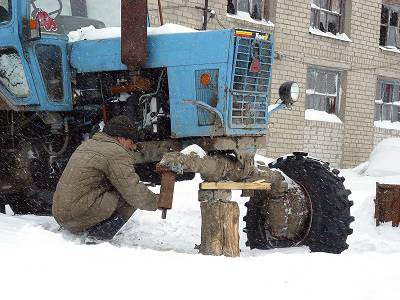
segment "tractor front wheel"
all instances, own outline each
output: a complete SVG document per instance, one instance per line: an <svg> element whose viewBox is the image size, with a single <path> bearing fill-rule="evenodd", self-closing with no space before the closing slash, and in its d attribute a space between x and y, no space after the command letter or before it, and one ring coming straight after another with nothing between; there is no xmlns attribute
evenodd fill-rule
<svg viewBox="0 0 400 300"><path fill-rule="evenodd" d="M303 245L307 245L312 252L340 253L349 247L346 242L347 236L353 232L349 225L355 219L349 214L352 203L347 197L352 193L343 186L344 177L338 177L339 171L335 169L330 169L327 163L308 157L306 153L299 152L279 159L269 165L270 168L278 169L295 182L303 191L308 207L308 214L301 232L291 239L275 237L268 228L271 221L267 219L269 214L265 212L266 203L271 200L266 192L256 192L247 204L246 229L248 240L247 244L250 248L265 249ZM290 216L292 211L288 210L286 218Z"/></svg>

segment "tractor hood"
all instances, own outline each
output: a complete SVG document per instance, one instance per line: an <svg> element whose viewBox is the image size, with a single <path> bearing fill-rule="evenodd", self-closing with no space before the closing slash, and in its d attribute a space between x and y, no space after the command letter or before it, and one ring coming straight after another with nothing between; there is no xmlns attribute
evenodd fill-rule
<svg viewBox="0 0 400 300"><path fill-rule="evenodd" d="M167 24L161 27L148 29L148 49L149 53L147 62L145 67L150 68L219 63L228 62L229 50L232 45L231 39L233 39L232 30L214 31L195 31L189 28L185 31L181 30L183 26ZM85 33L84 28L77 32L73 32L69 34L70 41L69 45L70 65L79 73L112 71L127 70L127 66L121 63L121 46L120 29L116 28L97 29L90 28ZM171 30L179 28L178 32Z"/></svg>

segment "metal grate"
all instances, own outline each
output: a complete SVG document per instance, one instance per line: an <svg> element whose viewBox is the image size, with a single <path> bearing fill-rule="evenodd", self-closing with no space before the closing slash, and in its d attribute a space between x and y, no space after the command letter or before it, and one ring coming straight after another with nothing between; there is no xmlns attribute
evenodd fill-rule
<svg viewBox="0 0 400 300"><path fill-rule="evenodd" d="M233 77L232 90L233 95L231 109L231 126L239 128L241 127L252 128L266 128L268 120L267 112L268 102L268 96L271 78L271 70L273 50L271 36L266 40L252 38L236 37ZM260 63L260 72L251 72L250 67L255 53L259 57Z"/></svg>

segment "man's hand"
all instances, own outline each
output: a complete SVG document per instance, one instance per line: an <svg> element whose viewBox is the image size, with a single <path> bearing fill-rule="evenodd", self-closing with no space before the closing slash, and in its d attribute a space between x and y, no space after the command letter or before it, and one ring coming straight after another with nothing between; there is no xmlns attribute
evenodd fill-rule
<svg viewBox="0 0 400 300"><path fill-rule="evenodd" d="M166 153L163 157L161 161L157 164L156 169L160 168L161 169L166 169L173 172L177 174L183 174L184 170L182 163L177 160L177 157L175 153Z"/></svg>

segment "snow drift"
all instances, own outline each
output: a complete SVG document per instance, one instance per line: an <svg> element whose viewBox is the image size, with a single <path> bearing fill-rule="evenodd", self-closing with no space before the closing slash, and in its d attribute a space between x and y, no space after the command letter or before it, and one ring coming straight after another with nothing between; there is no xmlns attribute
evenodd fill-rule
<svg viewBox="0 0 400 300"><path fill-rule="evenodd" d="M380 142L375 148L372 152L369 159L368 166L365 171L365 175L378 177L381 176L395 176L400 175L400 138L389 138Z"/></svg>

